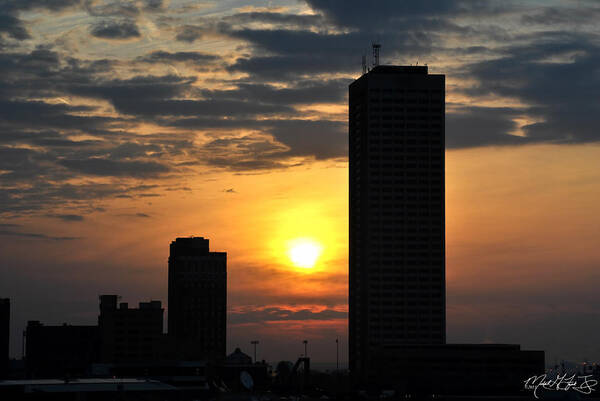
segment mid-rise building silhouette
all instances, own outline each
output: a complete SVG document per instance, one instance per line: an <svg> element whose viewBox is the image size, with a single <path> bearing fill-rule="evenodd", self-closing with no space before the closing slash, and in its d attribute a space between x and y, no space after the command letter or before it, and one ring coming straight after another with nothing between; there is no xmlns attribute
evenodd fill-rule
<svg viewBox="0 0 600 401"><path fill-rule="evenodd" d="M10 317L10 299L6 298L0 298L0 379L4 377L7 374L9 362Z"/></svg>
<svg viewBox="0 0 600 401"><path fill-rule="evenodd" d="M384 346L394 344L445 344L445 137L444 133L445 99L445 75L428 74L428 67L398 66L376 66L349 86L349 160L350 218L349 325L350 367L354 376L367 381L369 372L374 373L373 358Z"/></svg>
<svg viewBox="0 0 600 401"><path fill-rule="evenodd" d="M28 321L25 333L25 356L27 377L33 379L82 377L88 374L90 365L98 360L99 340L98 326L87 326L63 324L46 326L39 321Z"/></svg>
<svg viewBox="0 0 600 401"><path fill-rule="evenodd" d="M160 360L165 353L165 341L163 333L163 319L164 311L160 301L140 302L138 308L129 308L128 303L118 303L118 295L100 295L100 314L98 318L98 326L101 340L100 347L100 361L108 363L145 362Z"/></svg>
<svg viewBox="0 0 600 401"><path fill-rule="evenodd" d="M168 280L168 332L178 359L193 360L222 361L226 352L227 259L227 254L223 252L209 252L209 240L202 237L191 237L189 238L178 238L170 244Z"/></svg>

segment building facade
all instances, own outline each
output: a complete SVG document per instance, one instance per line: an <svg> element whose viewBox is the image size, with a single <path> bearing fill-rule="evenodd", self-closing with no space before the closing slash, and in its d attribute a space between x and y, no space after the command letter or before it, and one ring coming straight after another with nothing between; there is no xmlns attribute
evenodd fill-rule
<svg viewBox="0 0 600 401"><path fill-rule="evenodd" d="M178 358L184 360L195 360L222 361L225 356L226 350L227 264L227 254L223 252L209 252L209 240L202 237L191 237L189 238L178 238L170 244L168 283L169 316L168 321L168 332Z"/></svg>
<svg viewBox="0 0 600 401"><path fill-rule="evenodd" d="M140 302L138 308L129 308L128 303L118 303L118 295L100 295L100 314L98 320L98 326L101 340L100 349L100 361L106 363L123 363L156 361L165 358L166 350L163 332L163 319L164 311L160 301Z"/></svg>
<svg viewBox="0 0 600 401"><path fill-rule="evenodd" d="M514 344L429 344L427 345L396 345L384 346L374 357L376 383L383 387L393 388L401 393L421 395L423 399L430 399L432 394L477 395L521 395L525 397L531 395L523 386L525 379L544 374L545 356L543 351L526 351Z"/></svg>
<svg viewBox="0 0 600 401"><path fill-rule="evenodd" d="M349 86L349 188L350 192L349 317L350 368L356 379L367 382L375 370L374 358L385 346L401 344L445 344L445 115L445 76L428 74L428 67L398 66L376 66Z"/></svg>
<svg viewBox="0 0 600 401"><path fill-rule="evenodd" d="M0 298L0 379L6 376L8 371L9 361L10 318L10 299L6 298Z"/></svg>
<svg viewBox="0 0 600 401"><path fill-rule="evenodd" d="M88 374L91 364L98 360L99 344L99 334L97 326L82 326L65 324L54 326L47 326L38 321L28 321L25 333L25 361L27 377L33 379L61 378L71 378L84 377Z"/></svg>

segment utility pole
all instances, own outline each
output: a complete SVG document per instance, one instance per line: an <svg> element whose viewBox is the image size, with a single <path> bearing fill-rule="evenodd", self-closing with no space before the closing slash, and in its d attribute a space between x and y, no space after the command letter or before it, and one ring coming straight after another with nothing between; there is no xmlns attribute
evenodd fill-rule
<svg viewBox="0 0 600 401"><path fill-rule="evenodd" d="M304 340L303 342L305 351L304 353L304 357L306 358L308 357L307 352L307 346L308 340Z"/></svg>
<svg viewBox="0 0 600 401"><path fill-rule="evenodd" d="M250 342L254 347L254 363L258 362L257 361L257 344L259 344L259 342L258 340L254 340Z"/></svg>

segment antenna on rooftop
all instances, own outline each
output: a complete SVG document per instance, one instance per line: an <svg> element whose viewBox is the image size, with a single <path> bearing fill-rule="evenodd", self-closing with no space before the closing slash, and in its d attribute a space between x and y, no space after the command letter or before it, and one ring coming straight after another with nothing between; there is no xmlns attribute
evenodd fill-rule
<svg viewBox="0 0 600 401"><path fill-rule="evenodd" d="M381 47L381 44L373 42L375 43L372 44L373 56L373 65L374 67L379 65L379 55Z"/></svg>
<svg viewBox="0 0 600 401"><path fill-rule="evenodd" d="M362 72L364 75L367 71L366 55L362 55Z"/></svg>

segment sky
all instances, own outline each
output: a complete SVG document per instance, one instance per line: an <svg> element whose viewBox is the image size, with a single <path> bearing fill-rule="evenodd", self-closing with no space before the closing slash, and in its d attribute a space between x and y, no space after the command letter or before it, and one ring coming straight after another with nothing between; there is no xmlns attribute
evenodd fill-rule
<svg viewBox="0 0 600 401"><path fill-rule="evenodd" d="M12 298L12 356L21 356L21 333L29 319L49 324L96 324L99 294L120 294L129 305L155 298L166 304L168 245L177 237L194 235L209 238L211 250L228 252L228 352L238 346L251 355L250 341L259 340L258 359L293 360L304 352L303 339L314 362L335 362L335 339L339 337L341 363L347 361L348 224L347 87L361 73L361 55L369 55L372 41L382 43L382 64L428 65L430 73L446 74L447 338L452 343L520 343L524 349L545 349L547 363L563 360L600 360L600 346L596 341L600 326L600 129L600 3L595 0L496 1L484 0L379 1L339 0L249 1L129 0L0 0L0 297ZM300 240L316 244L319 254L313 267L300 267L289 255Z"/></svg>

